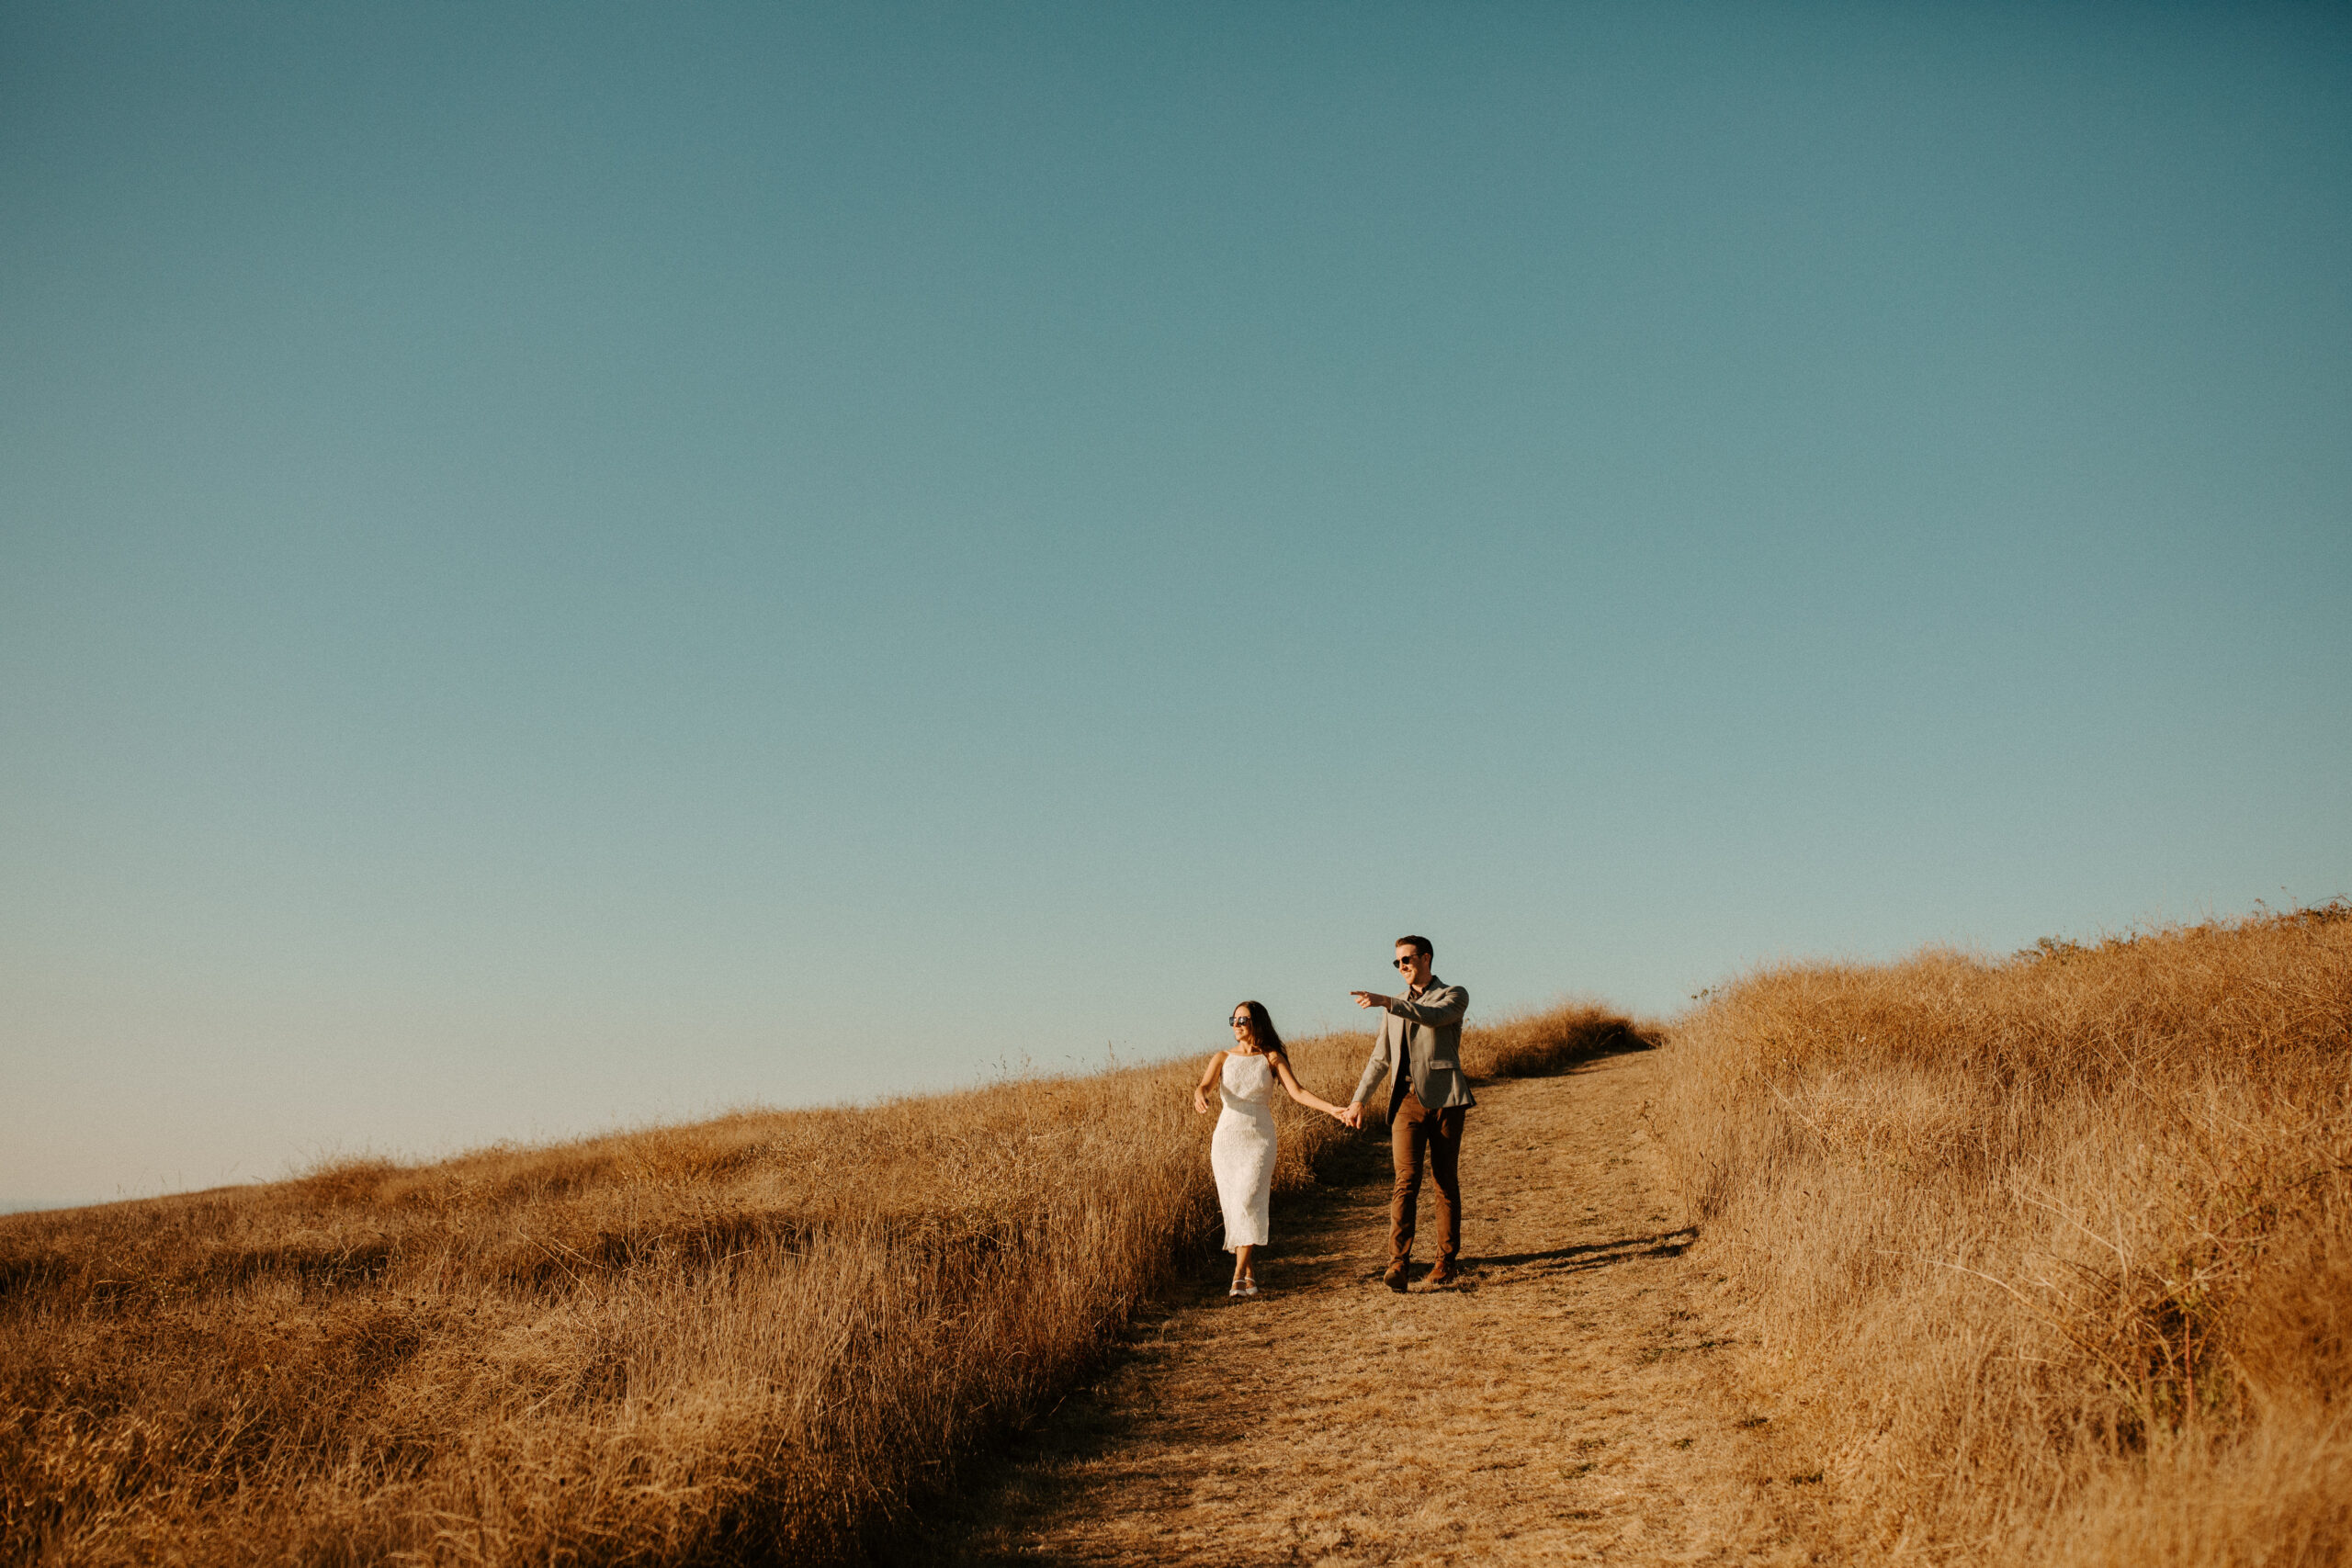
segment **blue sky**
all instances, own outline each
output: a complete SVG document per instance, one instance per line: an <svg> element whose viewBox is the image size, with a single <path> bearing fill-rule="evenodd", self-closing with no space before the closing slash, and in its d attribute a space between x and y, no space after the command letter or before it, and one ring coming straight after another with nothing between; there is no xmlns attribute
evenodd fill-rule
<svg viewBox="0 0 2352 1568"><path fill-rule="evenodd" d="M267 1177L328 1151L425 1153L761 1103L825 1102L1217 1045L1227 1005L1254 995L1292 1032L1341 1025L1408 929L1489 1015L1577 990L1657 1012L1758 960L2027 942L2352 893L2352 17L2335 6L36 6L6 5L0 28L0 1201L73 1201Z"/></svg>

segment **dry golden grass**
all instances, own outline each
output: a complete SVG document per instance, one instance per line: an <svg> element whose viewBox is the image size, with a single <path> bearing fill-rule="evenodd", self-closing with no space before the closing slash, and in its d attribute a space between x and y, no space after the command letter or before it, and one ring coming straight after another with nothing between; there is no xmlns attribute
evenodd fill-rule
<svg viewBox="0 0 2352 1568"><path fill-rule="evenodd" d="M1030 1420L1091 1368L1139 1304L1186 1269L1214 1268L1215 1205L1187 1061L847 1111L765 1113L418 1167L348 1163L275 1186L0 1220L0 1559L37 1563L838 1562L882 1550L976 1444ZM2352 1558L2352 910L2343 907L1985 960L1939 952L1888 966L1792 965L1748 976L1675 1024L1651 1120L1706 1234L1695 1258L1732 1275L1747 1381L1771 1402L1774 1448L1805 1455L1786 1520L1829 1555L1962 1562L2322 1564ZM1475 1076L1541 1076L1655 1036L1598 1008L1574 1007L1473 1032L1464 1049ZM1283 1105L1283 1191L1308 1185L1339 1129ZM1363 1038L1297 1042L1301 1075L1333 1099L1352 1087Z"/></svg>
<svg viewBox="0 0 2352 1568"><path fill-rule="evenodd" d="M2085 947L2050 942L2002 963L1935 951L1890 966L1787 965L1731 985L1674 1027L1674 1089L1657 1118L1716 1256L1729 1258L1759 1348L1748 1364L1801 1415L1786 1439L1810 1446L1829 1472L1823 1543L1857 1558L2074 1564L2340 1563L2352 1555L2352 908L2340 905L2287 916L2170 929Z"/></svg>
<svg viewBox="0 0 2352 1568"><path fill-rule="evenodd" d="M975 1443L1029 1418L1087 1371L1140 1302L1215 1245L1216 1209L1205 1152L1210 1122L1188 1108L1194 1060L1071 1079L1041 1079L861 1110L753 1113L543 1148L492 1150L430 1166L349 1162L271 1186L0 1220L0 1560L62 1565L153 1562L673 1563L854 1561L883 1542ZM1491 1032L1502 1055L1539 1071L1607 1022L1574 1009ZM1306 1186L1340 1129L1285 1103L1278 1192ZM1363 1061L1362 1036L1295 1042L1294 1056L1310 1087L1342 1099Z"/></svg>
<svg viewBox="0 0 2352 1568"><path fill-rule="evenodd" d="M1659 1026L1628 1018L1602 1003L1575 999L1548 1010L1464 1031L1462 1066L1475 1080L1551 1077L1596 1057L1657 1047L1666 1038Z"/></svg>

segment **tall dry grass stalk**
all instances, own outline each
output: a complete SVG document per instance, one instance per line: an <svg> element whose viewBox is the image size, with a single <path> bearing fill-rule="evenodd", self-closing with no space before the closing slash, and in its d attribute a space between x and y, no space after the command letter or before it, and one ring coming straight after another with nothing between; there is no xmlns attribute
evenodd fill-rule
<svg viewBox="0 0 2352 1568"><path fill-rule="evenodd" d="M2050 942L2006 962L1934 951L1890 966L1791 964L1730 985L1674 1028L1674 1089L1658 1125L1755 1317L1755 1375L1782 1387L1835 1483L1826 1517L1855 1555L1958 1562L2188 1565L2342 1562L2352 1551L2352 909L2340 904L2290 915L2165 930L2086 947Z"/></svg>
<svg viewBox="0 0 2352 1568"><path fill-rule="evenodd" d="M42 1563L688 1563L853 1561L870 1553L977 1442L1035 1414L1086 1371L1142 1301L1216 1245L1205 1119L1188 1107L1196 1060L841 1111L753 1113L537 1149L496 1149L431 1166L345 1163L278 1185L0 1220L0 1561ZM1569 1009L1486 1036L1531 1069L1571 1053L1608 1020ZM1343 1131L1283 1102L1278 1193L1304 1188ZM1295 1042L1301 1075L1327 1097L1344 1099L1363 1059L1363 1036Z"/></svg>

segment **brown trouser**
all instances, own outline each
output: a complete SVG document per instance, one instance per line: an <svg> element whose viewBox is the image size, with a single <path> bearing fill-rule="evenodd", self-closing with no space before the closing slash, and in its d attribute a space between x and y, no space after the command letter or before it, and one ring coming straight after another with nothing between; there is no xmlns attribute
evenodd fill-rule
<svg viewBox="0 0 2352 1568"><path fill-rule="evenodd" d="M1415 1239L1417 1202L1421 1184L1424 1150L1436 1190L1435 1214L1438 1258L1451 1264L1457 1257L1460 1246L1460 1208L1458 1165L1465 1112L1464 1108L1430 1111L1408 1089L1390 1116L1395 1181L1392 1199L1392 1256L1400 1260L1408 1258Z"/></svg>

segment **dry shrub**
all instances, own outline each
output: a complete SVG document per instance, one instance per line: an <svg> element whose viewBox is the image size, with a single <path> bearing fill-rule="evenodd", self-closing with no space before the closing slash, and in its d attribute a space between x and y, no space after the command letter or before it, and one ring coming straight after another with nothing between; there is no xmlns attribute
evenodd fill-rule
<svg viewBox="0 0 2352 1568"><path fill-rule="evenodd" d="M1211 1122L1189 1110L1197 1060L841 1111L750 1113L548 1147L494 1149L427 1166L351 1160L276 1185L0 1220L0 1561L44 1563L698 1563L854 1561L884 1549L909 1510L952 1482L956 1455L1039 1411L1088 1370L1139 1303L1215 1245L1217 1220L1205 1149ZM1277 1192L1299 1190L1344 1133L1282 1100ZM1293 1042L1302 1077L1343 1100L1364 1057L1362 1035Z"/></svg>
<svg viewBox="0 0 2352 1568"><path fill-rule="evenodd" d="M2290 915L2162 930L2087 947L2050 942L2004 962L1933 950L1894 965L1792 965L1760 972L1724 989L1675 1028L1673 1088L1660 1123L1679 1171L1755 1316L1751 1374L1789 1394L1792 1440L1816 1446L1837 1487L1832 1524L1860 1556L1903 1549L1953 1562L2287 1563L2343 1562L2352 1549L2352 909L2340 904Z"/></svg>
<svg viewBox="0 0 2352 1568"><path fill-rule="evenodd" d="M1598 1057L1656 1048L1664 1037L1657 1026L1639 1022L1594 1001L1570 1001L1541 1012L1508 1018L1495 1024L1465 1028L1462 1044L1463 1068L1475 1079L1550 1077L1565 1072L1579 1064Z"/></svg>

